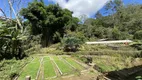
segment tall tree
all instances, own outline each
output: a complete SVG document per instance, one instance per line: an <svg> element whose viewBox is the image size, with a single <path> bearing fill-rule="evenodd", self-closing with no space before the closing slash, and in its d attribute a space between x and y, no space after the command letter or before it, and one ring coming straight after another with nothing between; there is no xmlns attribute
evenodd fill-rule
<svg viewBox="0 0 142 80"><path fill-rule="evenodd" d="M95 14L95 18L98 18L96 19L101 18L104 17L102 15L99 11Z"/></svg>
<svg viewBox="0 0 142 80"><path fill-rule="evenodd" d="M32 30L32 34L35 35L42 34L42 46L45 47L50 45L53 41L53 36L57 31L61 36L62 37L65 30L65 28L64 27L69 24L69 22L73 19L72 14L72 12L66 9L62 9L58 4L52 5L51 5L46 6L41 0L40 2L36 1L34 2L29 4L27 8L23 8L21 11L21 15L25 16L23 17L27 19L28 19L31 24L32 24L31 28Z"/></svg>

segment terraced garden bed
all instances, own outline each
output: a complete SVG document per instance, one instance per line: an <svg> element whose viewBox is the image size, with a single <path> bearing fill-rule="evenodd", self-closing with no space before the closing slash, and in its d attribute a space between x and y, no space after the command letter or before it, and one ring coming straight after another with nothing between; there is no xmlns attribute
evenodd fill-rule
<svg viewBox="0 0 142 80"><path fill-rule="evenodd" d="M65 56L65 60L68 62L78 70L81 70L79 71L84 70L84 67L79 64L70 58L66 58Z"/></svg>
<svg viewBox="0 0 142 80"><path fill-rule="evenodd" d="M40 80L45 79L43 80L50 79L51 79L59 76L72 74L80 72L80 71L85 69L85 68L76 62L71 58L59 56L42 56L42 58L37 57L36 56L34 60L25 66L23 70L18 79L19 80L24 80L26 76L31 76L32 79L36 79Z"/></svg>
<svg viewBox="0 0 142 80"><path fill-rule="evenodd" d="M63 61L57 57L56 56L54 57L53 58L55 62L56 63L63 74L64 75L65 74L69 74L73 73L73 68L69 65L67 64Z"/></svg>
<svg viewBox="0 0 142 80"><path fill-rule="evenodd" d="M20 80L24 80L26 76L31 76L33 78L31 79L36 79L37 73L39 69L40 63L40 59L39 58L35 58L33 61L26 66L25 67L22 72L19 78L17 79Z"/></svg>
<svg viewBox="0 0 142 80"><path fill-rule="evenodd" d="M49 57L44 57L44 61L43 59L44 65L44 78L53 77L57 76L56 75L56 71L55 73L54 67Z"/></svg>

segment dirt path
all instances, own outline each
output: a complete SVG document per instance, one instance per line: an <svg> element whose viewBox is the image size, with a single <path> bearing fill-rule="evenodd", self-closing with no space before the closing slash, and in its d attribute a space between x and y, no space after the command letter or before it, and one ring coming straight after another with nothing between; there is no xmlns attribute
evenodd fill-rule
<svg viewBox="0 0 142 80"><path fill-rule="evenodd" d="M39 76L37 80L44 80L44 67L42 62L41 66Z"/></svg>
<svg viewBox="0 0 142 80"><path fill-rule="evenodd" d="M50 57L53 67L54 65L54 69L56 73L57 78L59 76L61 76L61 75L55 63L54 63L52 58Z"/></svg>
<svg viewBox="0 0 142 80"><path fill-rule="evenodd" d="M43 63L44 65L43 58L42 56L42 61L40 63L40 67L39 72L37 76L37 80L44 80L44 68Z"/></svg>

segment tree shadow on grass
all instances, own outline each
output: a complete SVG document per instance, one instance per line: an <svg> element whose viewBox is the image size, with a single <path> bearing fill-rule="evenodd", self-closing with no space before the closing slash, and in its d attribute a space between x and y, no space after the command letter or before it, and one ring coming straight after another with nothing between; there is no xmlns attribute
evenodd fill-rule
<svg viewBox="0 0 142 80"><path fill-rule="evenodd" d="M142 80L142 65L138 66L134 66L136 67L121 69L123 70L113 71L110 72L105 76L112 80ZM135 78L137 77L140 77L140 79Z"/></svg>

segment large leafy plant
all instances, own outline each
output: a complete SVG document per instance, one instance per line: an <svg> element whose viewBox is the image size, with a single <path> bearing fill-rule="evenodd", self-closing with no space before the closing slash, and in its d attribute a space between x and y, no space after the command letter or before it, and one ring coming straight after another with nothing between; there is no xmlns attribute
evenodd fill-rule
<svg viewBox="0 0 142 80"><path fill-rule="evenodd" d="M20 28L19 30L17 24L13 22L9 22L3 21L4 22L0 22L0 59L7 58L9 59L10 58L16 57L14 58L18 59L22 58L23 54L22 51L23 53L22 48L22 41L26 39L26 35L25 37L24 35L21 31L20 33ZM14 23L16 26L11 25L11 23Z"/></svg>

